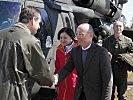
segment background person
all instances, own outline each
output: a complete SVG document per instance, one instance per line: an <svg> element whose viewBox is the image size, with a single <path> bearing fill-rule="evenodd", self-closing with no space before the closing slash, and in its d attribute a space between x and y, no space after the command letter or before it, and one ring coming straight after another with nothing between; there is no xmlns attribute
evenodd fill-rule
<svg viewBox="0 0 133 100"><path fill-rule="evenodd" d="M113 73L113 87L112 96L112 100L114 100L115 96L115 90L117 86L118 97L118 100L126 100L125 91L126 93L127 87L127 67L125 65L124 61L122 61L121 57L120 59L118 55L123 53L130 52L133 45L132 44L132 40L129 38L123 35L122 36L122 32L124 28L124 27L123 23L121 21L118 21L114 22L113 28L114 30L114 34L109 37L108 38L104 40L103 45L103 47L107 48L108 50L112 55L112 59L111 61Z"/></svg>
<svg viewBox="0 0 133 100"><path fill-rule="evenodd" d="M27 87L26 82L27 84L27 79L30 78L37 82L41 85L51 86L53 85L54 77L50 75L50 70L48 66L40 46L40 41L33 36L37 32L38 28L40 28L39 24L41 21L41 17L40 13L38 9L32 6L28 6L28 7L22 9L22 10L19 17L19 22L15 24L15 25L11 27L6 29L0 30L0 99L3 100L28 100L28 94Z"/></svg>
<svg viewBox="0 0 133 100"><path fill-rule="evenodd" d="M77 27L76 34L78 40L79 46L76 47L72 49L70 56L67 62L63 68L55 75L56 79L58 76L59 83L66 78L66 76L70 74L73 70L75 67L77 72L78 77L77 78L76 85L74 93L74 100L109 100L111 99L112 85L112 74L111 65L108 53L108 51L104 48L92 42L93 36L94 36L94 32L92 26L87 23L83 23Z"/></svg>
<svg viewBox="0 0 133 100"><path fill-rule="evenodd" d="M56 53L55 70L55 74L64 66L68 59L70 55L71 50L78 45L77 41L75 39L75 35L72 29L65 27L66 28L62 28L58 33L58 40L60 40L60 44L57 48ZM57 100L73 100L74 90L76 83L77 73L76 75L76 70L74 70L71 74L70 73L68 77L67 75L67 78L58 85L59 89L58 87L58 93Z"/></svg>

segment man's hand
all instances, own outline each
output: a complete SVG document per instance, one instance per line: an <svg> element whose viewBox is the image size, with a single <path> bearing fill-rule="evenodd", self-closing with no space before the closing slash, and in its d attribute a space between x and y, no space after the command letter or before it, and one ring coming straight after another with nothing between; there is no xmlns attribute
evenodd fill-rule
<svg viewBox="0 0 133 100"><path fill-rule="evenodd" d="M109 51L108 54L111 62L112 56L112 55Z"/></svg>
<svg viewBox="0 0 133 100"><path fill-rule="evenodd" d="M54 82L53 85L49 88L55 89L56 88Z"/></svg>
<svg viewBox="0 0 133 100"><path fill-rule="evenodd" d="M57 85L58 81L58 74L56 74L54 75L55 81L54 79L54 84Z"/></svg>
<svg viewBox="0 0 133 100"><path fill-rule="evenodd" d="M53 85L49 88L56 88L56 86L58 82L58 74L54 74L56 75L52 75L54 76L54 80Z"/></svg>

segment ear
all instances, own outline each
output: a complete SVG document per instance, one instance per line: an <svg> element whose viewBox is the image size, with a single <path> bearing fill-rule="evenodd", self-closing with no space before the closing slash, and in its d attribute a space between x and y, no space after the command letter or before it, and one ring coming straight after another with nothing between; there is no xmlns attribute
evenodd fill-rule
<svg viewBox="0 0 133 100"><path fill-rule="evenodd" d="M88 33L91 35L89 36L93 38L94 37L94 33L92 32Z"/></svg>
<svg viewBox="0 0 133 100"><path fill-rule="evenodd" d="M34 25L35 21L35 17L33 17L31 21L31 24Z"/></svg>

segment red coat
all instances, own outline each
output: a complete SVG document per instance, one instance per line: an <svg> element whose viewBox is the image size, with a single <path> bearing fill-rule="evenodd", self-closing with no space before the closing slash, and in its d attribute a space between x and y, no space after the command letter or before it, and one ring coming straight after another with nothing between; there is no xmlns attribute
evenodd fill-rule
<svg viewBox="0 0 133 100"><path fill-rule="evenodd" d="M77 76L75 68L72 73L67 76L64 81L62 81L59 85L59 89L58 93L59 91L58 95L57 100L73 100L74 90L76 83L76 78ZM64 66L67 61L70 54L70 52L65 55L64 51L64 47L60 44L57 48L56 53L55 69L55 74ZM74 47L76 47L78 45L77 41L76 41L73 46Z"/></svg>

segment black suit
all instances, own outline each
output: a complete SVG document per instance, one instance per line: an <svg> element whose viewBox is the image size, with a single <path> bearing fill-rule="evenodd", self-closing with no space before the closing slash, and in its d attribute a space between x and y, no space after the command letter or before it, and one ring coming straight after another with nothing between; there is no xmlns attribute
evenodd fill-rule
<svg viewBox="0 0 133 100"><path fill-rule="evenodd" d="M67 63L66 64L58 73L59 75L59 82L65 79L66 76L70 73L71 73L74 68L76 68L78 77L77 80L77 81L74 94L74 100L79 100L79 99L81 92L84 92L85 95L87 100L109 100L111 99L112 85L112 74L111 65L107 51L105 48L101 47L94 43L93 42L91 46L88 50L88 53L86 57L86 62L84 67L83 68L82 59L82 50L81 46L79 46L73 49Z"/></svg>

